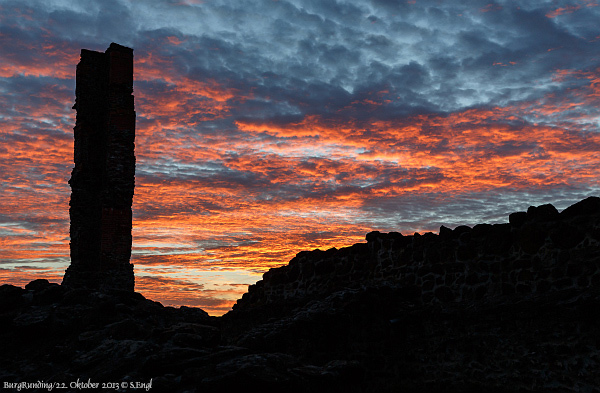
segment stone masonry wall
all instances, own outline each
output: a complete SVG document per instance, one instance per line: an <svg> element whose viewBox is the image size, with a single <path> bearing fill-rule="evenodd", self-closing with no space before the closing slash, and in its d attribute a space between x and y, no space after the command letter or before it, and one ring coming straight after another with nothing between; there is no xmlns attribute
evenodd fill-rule
<svg viewBox="0 0 600 393"><path fill-rule="evenodd" d="M114 43L103 53L82 49L80 62L77 67L76 90L76 102L74 107L77 111L76 125L74 129L74 157L75 165L69 183L72 189L70 208L71 264L65 273L62 285L98 289L121 289L133 291L134 287L133 266L130 262L132 239L132 204L135 182L135 161L134 148L136 115L134 110L133 83L133 50Z"/></svg>
<svg viewBox="0 0 600 393"><path fill-rule="evenodd" d="M234 306L234 310L250 310L255 307L279 304L300 304L345 288L355 288L373 285L389 285L398 288L416 304L427 305L466 301L477 301L506 296L534 296L562 291L579 291L593 287L600 287L600 198L590 197L566 209L560 213L551 205L530 207L527 212L512 213L507 224L480 224L473 227L459 226L453 230L442 226L438 235L430 233L407 236L395 232L387 233L371 232L366 237L367 242L336 250L301 252L285 266L269 270Z"/></svg>

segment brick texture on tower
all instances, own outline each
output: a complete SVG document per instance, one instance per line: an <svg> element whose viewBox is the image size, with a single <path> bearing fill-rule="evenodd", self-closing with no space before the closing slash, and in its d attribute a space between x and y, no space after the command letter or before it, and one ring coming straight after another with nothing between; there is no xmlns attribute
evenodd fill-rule
<svg viewBox="0 0 600 393"><path fill-rule="evenodd" d="M75 288L79 287L102 290L116 289L134 291L133 266L130 262L132 241L132 204L135 182L135 156L134 151L136 115L134 109L133 84L133 49L112 43L105 53L83 49L76 73L76 100L73 108L77 110L76 123L74 130L74 167L69 183L72 190L70 204L70 238L71 263L65 273L63 285Z"/></svg>

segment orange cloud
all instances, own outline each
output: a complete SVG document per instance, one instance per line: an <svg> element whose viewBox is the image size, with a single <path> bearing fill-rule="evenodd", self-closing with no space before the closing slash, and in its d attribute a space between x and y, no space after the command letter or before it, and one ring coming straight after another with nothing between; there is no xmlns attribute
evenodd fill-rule
<svg viewBox="0 0 600 393"><path fill-rule="evenodd" d="M480 12L484 13L494 11L499 11L503 9L503 7L499 5L493 3L489 3L484 7L480 9Z"/></svg>
<svg viewBox="0 0 600 393"><path fill-rule="evenodd" d="M381 121L359 126L349 123L333 124L313 116L288 126L238 122L238 127L248 132L267 132L278 136L317 137L320 144L334 144L346 147L348 155L343 162L349 172L361 173L357 167L366 163L373 165L375 175L381 172L382 163L396 164L400 168L417 170L427 168L439 171L443 178L424 182L413 182L403 191L402 185L393 187L394 192L412 192L440 186L446 191L470 189L476 191L515 184L547 184L552 180L557 184L578 179L579 165L596 169L596 154L589 152L589 146L599 146L600 140L596 134L581 134L560 128L522 123L514 126L512 120L501 121L516 108L494 108L485 110L474 109L445 116L418 116L398 122L394 121ZM284 167L277 167L277 160L272 157L267 163L254 159L254 168L258 171L283 171ZM554 107L542 107L537 110L544 114L551 114L562 109ZM322 173L318 175L323 182L332 178L334 168L329 168L326 178ZM362 146L366 152L352 155L352 149L357 146ZM300 169L303 178L310 178L311 173ZM572 163L573 157L579 157L579 164ZM558 168L548 173L549 168Z"/></svg>
<svg viewBox="0 0 600 393"><path fill-rule="evenodd" d="M554 18L560 15L569 14L567 13L572 13L581 8L581 5L577 5L575 6L560 7L546 14L545 16L549 18Z"/></svg>
<svg viewBox="0 0 600 393"><path fill-rule="evenodd" d="M583 4L571 5L573 6L560 7L552 11L547 13L545 16L549 18L554 18L561 15L572 13L582 8L583 6L588 7L594 7L600 5L594 0L583 0Z"/></svg>
<svg viewBox="0 0 600 393"><path fill-rule="evenodd" d="M79 51L66 42L57 42L51 41L50 37L46 37L43 41L35 44L31 43L19 42L20 49L28 55L19 58L9 54L4 56L0 65L0 77L4 78L8 78L19 75L31 77L49 77L61 79L73 79L74 73L74 65L79 61ZM0 35L0 47L10 47L10 41L15 39L7 35Z"/></svg>
<svg viewBox="0 0 600 393"><path fill-rule="evenodd" d="M136 108L138 115L136 146L138 165L134 203L134 247L132 261L136 265L137 291L166 304L199 305L214 314L226 312L248 285L267 269L286 263L300 250L346 246L361 241L369 230L437 230L432 222L403 227L378 228L382 217L370 216L366 207L386 198L426 197L430 192L450 195L552 187L598 186L600 165L600 135L585 128L594 119L582 109L597 108L600 95L600 71L557 70L554 79L557 83L575 79L582 84L564 96L548 95L538 100L505 107L478 108L447 114L414 115L395 119L360 119L351 115L359 106L367 114L390 103L385 89L354 102L335 116L308 114L295 122L237 119L235 105L251 96L213 80L197 81L178 72L170 59L149 53L136 54ZM73 98L51 84L39 92L42 104L17 104L13 115L2 118L2 136L11 139L0 147L2 174L0 216L14 219L0 224L0 250L8 268L0 271L2 281L22 284L41 275L59 281L68 262L68 180L72 165L74 112L69 109ZM78 53L59 61L66 48L45 43L40 47L54 63L29 64L26 69L14 58L0 65L0 76L24 75L72 78ZM217 118L231 128L217 132L204 132ZM51 261L54 267L41 270L32 269L30 261ZM186 45L173 36L173 44Z"/></svg>

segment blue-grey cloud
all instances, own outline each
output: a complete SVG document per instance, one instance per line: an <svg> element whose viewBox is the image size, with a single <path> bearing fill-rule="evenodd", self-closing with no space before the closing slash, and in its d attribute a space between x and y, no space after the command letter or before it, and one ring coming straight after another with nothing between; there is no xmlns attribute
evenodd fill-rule
<svg viewBox="0 0 600 393"><path fill-rule="evenodd" d="M231 260L258 258L260 246L290 241L280 233L292 232L303 245L334 237L337 230L351 237L366 229L412 231L484 221L504 221L507 213L535 204L555 202L560 209L598 190L598 119L600 63L600 6L589 0L403 1L381 0L261 0L250 2L179 0L83 0L0 0L0 194L0 231L8 258L23 260L19 238L32 237L31 258L54 260L67 257L68 179L72 165L74 73L81 48L104 51L111 41L134 47L137 124L137 179L135 216L139 223L137 235L150 245L135 251L141 264L165 256L152 254L152 242L160 243L160 252L177 249L182 234L172 235L176 228L146 229L167 219L178 220L194 236L192 250L211 249L210 261L225 266ZM210 218L222 233L218 239L201 231ZM51 252L43 251L44 238Z"/></svg>

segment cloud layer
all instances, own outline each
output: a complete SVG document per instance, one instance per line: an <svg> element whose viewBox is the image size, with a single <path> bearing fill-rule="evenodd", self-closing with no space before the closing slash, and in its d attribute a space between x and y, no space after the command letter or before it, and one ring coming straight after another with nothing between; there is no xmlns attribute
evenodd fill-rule
<svg viewBox="0 0 600 393"><path fill-rule="evenodd" d="M134 256L138 291L168 304L198 305L213 313L223 313L267 268L284 264L299 250L349 245L362 240L366 231L436 231L440 226L505 221L507 213L550 201L560 209L599 191L600 147L600 51L599 4L592 0L466 2L429 0L395 1L384 0L358 1L264 0L245 4L227 1L162 0L136 1L0 0L0 195L0 276L3 282L23 283L39 275L58 281L69 262L68 183L72 166L75 70L81 48L104 51L111 41L134 47L137 124L136 151L138 165L134 203Z"/></svg>

